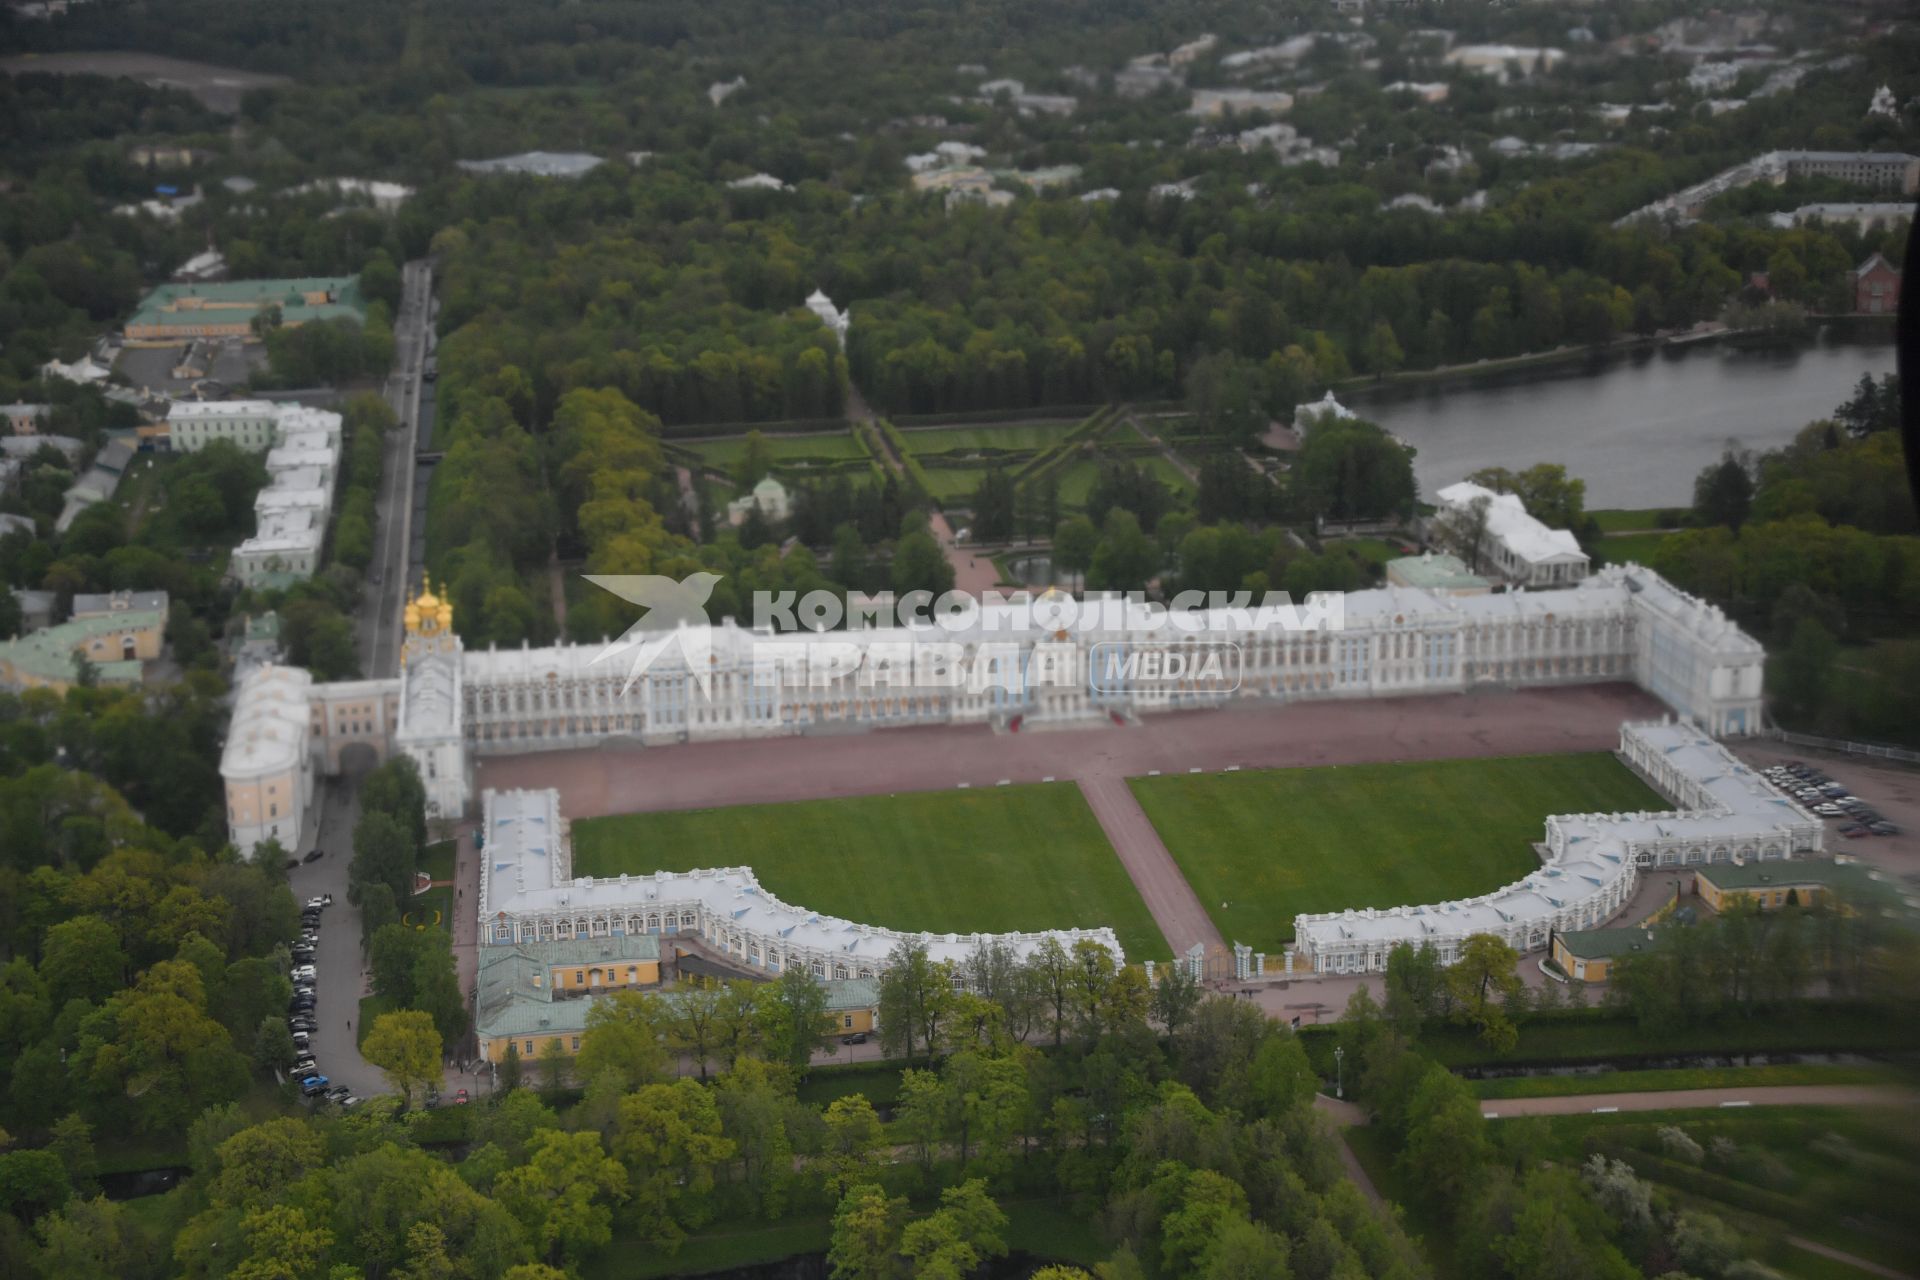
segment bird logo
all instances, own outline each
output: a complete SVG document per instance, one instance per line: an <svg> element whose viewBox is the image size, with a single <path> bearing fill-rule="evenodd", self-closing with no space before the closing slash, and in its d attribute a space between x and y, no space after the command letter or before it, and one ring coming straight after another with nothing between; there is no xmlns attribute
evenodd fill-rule
<svg viewBox="0 0 1920 1280"><path fill-rule="evenodd" d="M678 647L689 673L705 697L711 697L711 634L705 606L722 575L697 571L680 580L661 575L584 575L587 581L648 611L591 660L594 665L631 651L632 657L622 695L668 649Z"/></svg>

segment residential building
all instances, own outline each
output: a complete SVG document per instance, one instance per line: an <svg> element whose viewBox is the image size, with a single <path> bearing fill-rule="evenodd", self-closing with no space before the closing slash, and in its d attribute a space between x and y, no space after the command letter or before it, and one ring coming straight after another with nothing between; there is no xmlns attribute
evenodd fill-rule
<svg viewBox="0 0 1920 1280"><path fill-rule="evenodd" d="M747 81L742 74L729 81L715 81L709 85L707 93L712 105L718 107L729 97L746 87Z"/></svg>
<svg viewBox="0 0 1920 1280"><path fill-rule="evenodd" d="M1557 932L1553 934L1549 955L1554 965L1568 978L1586 983L1605 983L1612 977L1614 966L1624 960L1651 952L1657 937L1653 930L1638 926Z"/></svg>
<svg viewBox="0 0 1920 1280"><path fill-rule="evenodd" d="M21 636L52 627L57 603L57 593L52 591L21 589L15 588L12 593L21 608Z"/></svg>
<svg viewBox="0 0 1920 1280"><path fill-rule="evenodd" d="M223 253L211 247L190 258L175 271L173 278L177 281L185 283L201 283L220 280L226 274L227 266Z"/></svg>
<svg viewBox="0 0 1920 1280"><path fill-rule="evenodd" d="M169 594L164 591L137 592L128 590L108 593L80 593L73 596L69 617L74 620L86 620L132 614L155 613L166 615L170 606ZM160 639L157 635L143 638L136 656L145 661L159 657Z"/></svg>
<svg viewBox="0 0 1920 1280"><path fill-rule="evenodd" d="M313 680L304 669L267 664L248 673L239 684L221 762L230 838L242 855L251 858L260 844L273 839L288 853L301 852L307 808L313 799L314 769L309 754L316 718Z"/></svg>
<svg viewBox="0 0 1920 1280"><path fill-rule="evenodd" d="M357 276L162 284L149 293L123 328L128 341L168 342L207 337L252 338L255 317L277 308L282 326L296 326L310 321L342 318L362 321L365 311Z"/></svg>
<svg viewBox="0 0 1920 1280"><path fill-rule="evenodd" d="M249 451L262 451L272 447L278 439L282 406L275 402L263 400L223 400L205 402L181 401L173 403L168 412L168 434L171 450L181 453L195 453L214 440L223 440Z"/></svg>
<svg viewBox="0 0 1920 1280"><path fill-rule="evenodd" d="M1867 314L1896 314L1899 308L1902 273L1891 265L1881 253L1875 252L1855 270L1854 276L1856 312Z"/></svg>
<svg viewBox="0 0 1920 1280"><path fill-rule="evenodd" d="M1438 491L1441 512L1435 523L1457 545L1452 549L1460 551L1478 567L1490 568L1515 585L1527 588L1559 587L1579 582L1589 573L1589 558L1571 532L1551 528L1529 514L1518 495L1497 493L1472 482L1461 482ZM1484 503L1484 525L1479 520Z"/></svg>
<svg viewBox="0 0 1920 1280"><path fill-rule="evenodd" d="M1257 112L1282 114L1290 110L1294 100L1293 95L1287 92L1231 88L1193 90L1187 114L1205 119L1215 119L1230 115L1242 115Z"/></svg>
<svg viewBox="0 0 1920 1280"><path fill-rule="evenodd" d="M40 367L43 375L81 384L89 384L107 381L111 374L110 367L98 364L89 356L69 364L56 359L50 360Z"/></svg>
<svg viewBox="0 0 1920 1280"><path fill-rule="evenodd" d="M653 990L647 982L610 984L585 996L572 996L554 980L562 974L576 975L582 962L590 975L596 960L607 970L644 969L649 962L630 958L658 952L657 937L609 935L603 938L480 948L476 995L476 1032L481 1058L496 1065L505 1061L510 1048L526 1065L554 1049L573 1057L582 1047L592 1011L612 989L647 989L649 999L670 1003L685 998L682 990ZM834 1018L835 1034L869 1033L877 1028L878 984L870 979L825 980L826 1010ZM571 970L555 959L562 954L578 954ZM658 980L659 961L652 962Z"/></svg>
<svg viewBox="0 0 1920 1280"><path fill-rule="evenodd" d="M1524 80L1537 72L1549 72L1566 59L1565 51L1550 47L1525 47L1502 44L1463 45L1452 49L1443 58L1447 63L1490 76L1503 83L1516 74Z"/></svg>
<svg viewBox="0 0 1920 1280"><path fill-rule="evenodd" d="M1398 93L1406 93L1426 104L1435 105L1445 102L1450 94L1450 85L1446 82L1412 82L1401 80L1384 86L1384 92L1391 94Z"/></svg>
<svg viewBox="0 0 1920 1280"><path fill-rule="evenodd" d="M1695 891L1704 903L1719 913L1744 904L1765 911L1791 906L1813 906L1864 873L1857 868L1826 861L1797 861L1789 863L1757 862L1701 867L1695 878Z"/></svg>
<svg viewBox="0 0 1920 1280"><path fill-rule="evenodd" d="M119 435L108 440L95 456L92 464L65 493L63 509L55 524L55 533L64 533L84 509L111 498L137 451L137 436Z"/></svg>
<svg viewBox="0 0 1920 1280"><path fill-rule="evenodd" d="M464 160L456 162L461 169L474 174L519 174L550 178L571 179L580 178L604 162L599 156L582 153L553 153L542 151L530 152L484 160Z"/></svg>
<svg viewBox="0 0 1920 1280"><path fill-rule="evenodd" d="M1846 224L1863 233L1876 229L1890 230L1911 219L1914 211L1913 205L1906 202L1881 201L1877 202L1827 202L1804 205L1789 212L1778 212L1769 216L1770 223L1778 228L1818 223L1834 226Z"/></svg>
<svg viewBox="0 0 1920 1280"><path fill-rule="evenodd" d="M51 415L51 406L46 404L12 403L0 405L0 419L11 433L17 436L27 436L38 435Z"/></svg>
<svg viewBox="0 0 1920 1280"><path fill-rule="evenodd" d="M100 684L139 684L143 675L143 662L160 656L166 622L166 610L143 609L109 612L86 617L78 617L0 644L0 687L19 689L40 687L63 692L78 682L81 657L92 665L94 676Z"/></svg>

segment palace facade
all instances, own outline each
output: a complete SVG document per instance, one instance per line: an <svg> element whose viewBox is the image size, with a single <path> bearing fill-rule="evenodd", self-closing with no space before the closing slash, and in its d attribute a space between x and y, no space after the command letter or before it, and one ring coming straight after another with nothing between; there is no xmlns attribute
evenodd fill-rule
<svg viewBox="0 0 1920 1280"><path fill-rule="evenodd" d="M980 605L950 624L819 633L758 631L727 620L689 632L662 632L610 658L603 644L468 652L453 629L452 606L430 588L407 607L399 677L331 684L291 682L273 666L248 673L236 693L235 726L269 720L283 728L253 733L223 766L231 793L269 773L288 774L284 794L311 795L311 773L337 771L348 751L404 752L417 761L435 814L461 816L472 806L472 765L476 756L574 748L622 738L648 745L948 723L1066 723L1255 699L1278 701L1454 693L1480 688L1632 681L1711 734L1740 736L1760 728L1763 649L1720 612L1638 566L1608 566L1566 589L1463 596L1399 586L1349 593L1335 610L1307 607L1291 620L1220 608L1196 614L1175 642L1231 653L1228 679L1150 680L1131 668L1117 680L1098 671L1113 654L1168 647L1167 630L1148 606L1109 600L1094 622L1051 630L1020 630L1014 617L1037 612L1024 605ZM288 700L301 698L308 713L300 734L284 732ZM234 821L234 839L247 851L261 824ZM931 666L956 675L945 683L924 679Z"/></svg>
<svg viewBox="0 0 1920 1280"><path fill-rule="evenodd" d="M1622 726L1618 757L1674 804L1671 811L1560 815L1547 818L1542 867L1514 884L1475 898L1427 905L1298 915L1288 965L1321 973L1383 972L1396 944L1431 945L1443 965L1453 963L1468 936L1491 933L1521 952L1545 948L1554 934L1595 930L1631 899L1643 874L1669 868L1680 870L1746 868L1823 850L1823 823L1691 723L1670 721Z"/></svg>

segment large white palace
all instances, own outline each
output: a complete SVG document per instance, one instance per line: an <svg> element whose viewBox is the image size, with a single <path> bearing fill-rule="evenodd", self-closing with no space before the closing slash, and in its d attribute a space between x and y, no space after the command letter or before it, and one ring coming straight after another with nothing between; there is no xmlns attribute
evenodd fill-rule
<svg viewBox="0 0 1920 1280"><path fill-rule="evenodd" d="M932 960L961 962L986 943L1002 944L1021 960L1051 938L1069 952L1077 941L1098 942L1118 960L1125 956L1114 932L1106 926L1029 933L963 934L907 933L833 917L784 902L761 888L751 868L740 867L593 878L573 875L569 826L562 815L557 791L485 791L481 830L484 840L477 905L481 942L490 945L659 934L697 937L744 967L773 974L801 965L823 981L878 977L895 946L904 941L924 948Z"/></svg>
<svg viewBox="0 0 1920 1280"><path fill-rule="evenodd" d="M1468 936L1491 933L1521 952L1545 947L1552 931L1587 930L1603 924L1632 897L1642 876L1662 869L1771 860L1817 852L1823 847L1823 823L1692 724L1670 721L1622 726L1618 756L1674 805L1672 811L1558 815L1546 819L1543 867L1511 885L1477 898L1427 905L1298 915L1291 964L1322 973L1379 972L1386 968L1388 954L1398 943L1432 946L1442 964L1452 964Z"/></svg>
<svg viewBox="0 0 1920 1280"><path fill-rule="evenodd" d="M648 745L948 723L1063 723L1252 699L1279 701L1454 693L1475 689L1632 680L1711 735L1741 735L1760 728L1763 648L1720 612L1638 566L1609 566L1567 588L1458 597L1404 586L1346 594L1343 615L1302 611L1302 625L1249 630L1246 611L1215 610L1197 615L1183 640L1235 648L1238 678L1228 683L1093 680L1094 652L1164 643L1151 610L1136 604L1104 610L1096 625L1023 633L1008 618L1014 606L988 604L940 625L776 634L725 621L702 628L699 646L670 631L645 642L646 669L631 679L631 652L607 662L603 644L468 652L454 630L451 605L429 588L405 608L401 673L388 679L318 684L284 667L258 667L241 681L223 764L232 836L244 852L270 837L295 850L315 773L335 773L348 752L406 753L418 763L434 813L457 817L471 808L473 759L626 740ZM845 651L836 675L769 682L763 672L826 641ZM968 678L937 688L917 679L912 660L936 649L952 654ZM1089 673L1075 684L1042 677L1061 669ZM704 652L703 672L690 669L688 652Z"/></svg>

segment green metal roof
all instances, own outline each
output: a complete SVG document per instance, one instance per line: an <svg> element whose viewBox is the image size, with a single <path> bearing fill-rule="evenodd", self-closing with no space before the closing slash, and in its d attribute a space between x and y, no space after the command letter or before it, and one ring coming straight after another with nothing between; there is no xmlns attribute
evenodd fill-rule
<svg viewBox="0 0 1920 1280"><path fill-rule="evenodd" d="M1412 586L1429 589L1458 589L1490 586L1489 580L1468 570L1463 561L1451 554L1436 554L1401 557L1390 561L1387 567L1399 578Z"/></svg>
<svg viewBox="0 0 1920 1280"><path fill-rule="evenodd" d="M0 660L8 661L21 673L43 680L71 680L75 678L74 653L84 650L93 639L127 630L165 626L165 615L155 610L132 610L65 622L11 641L0 642ZM93 661L102 682L137 683L143 675L140 661L115 659Z"/></svg>
<svg viewBox="0 0 1920 1280"><path fill-rule="evenodd" d="M1743 864L1716 864L1698 868L1698 875L1721 889L1790 888L1800 886L1830 886L1859 878L1862 874L1858 868L1823 860L1815 861L1790 860L1755 862Z"/></svg>
<svg viewBox="0 0 1920 1280"><path fill-rule="evenodd" d="M190 324L203 315L209 320L242 320L247 309L257 311L274 304L282 308L282 322L291 325L332 318L364 319L365 305L356 276L159 285L144 298L126 324L132 325ZM223 305L204 312L176 307L182 298L198 298ZM308 306L302 299L309 293L331 293L336 301Z"/></svg>
<svg viewBox="0 0 1920 1280"><path fill-rule="evenodd" d="M1655 933L1637 926L1605 929L1561 932L1557 936L1570 955L1583 960L1613 959L1651 951L1655 945Z"/></svg>
<svg viewBox="0 0 1920 1280"><path fill-rule="evenodd" d="M660 953L659 938L650 934L638 934L621 937L603 937L523 943L518 948L535 959L550 965L587 965L634 961L658 961Z"/></svg>

